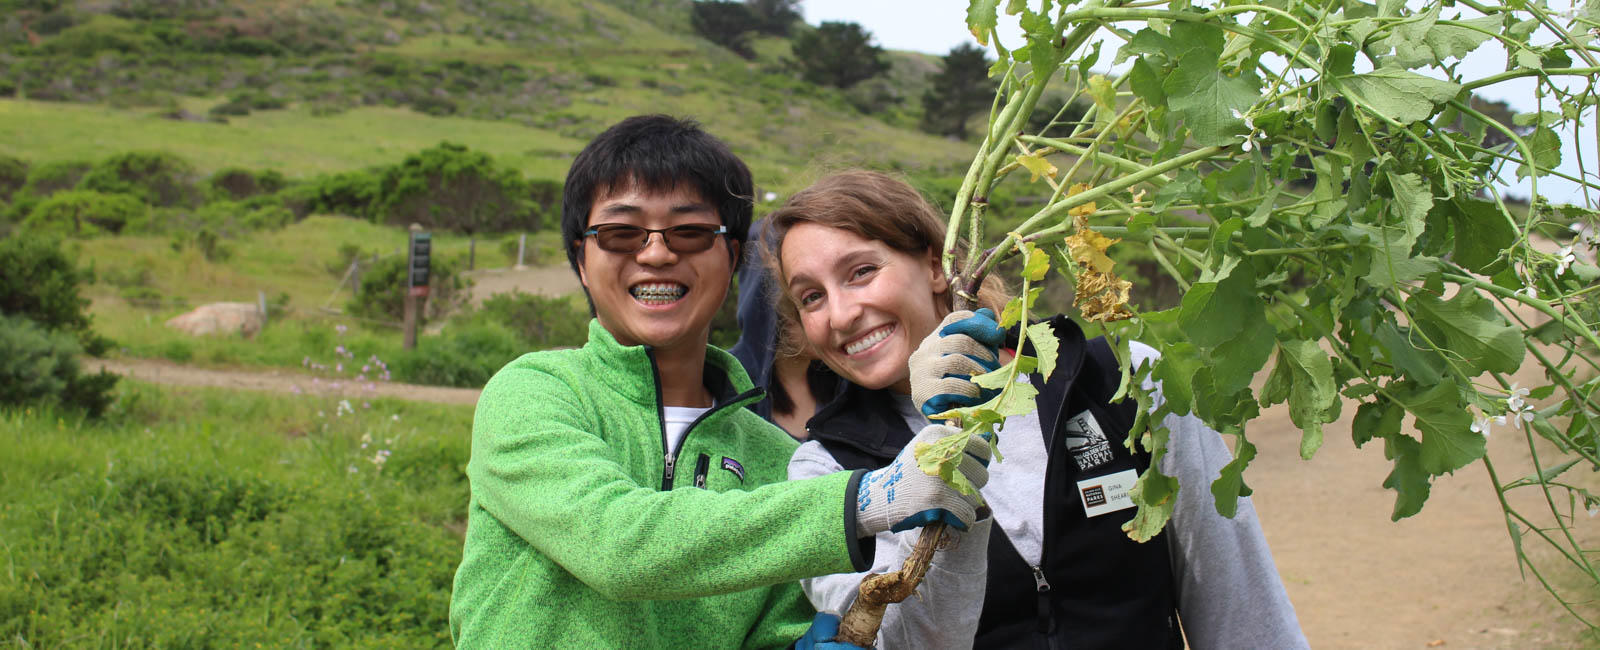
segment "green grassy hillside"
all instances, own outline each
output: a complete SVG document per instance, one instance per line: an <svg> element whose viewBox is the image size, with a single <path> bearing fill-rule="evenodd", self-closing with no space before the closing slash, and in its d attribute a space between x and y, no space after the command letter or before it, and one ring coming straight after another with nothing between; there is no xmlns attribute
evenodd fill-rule
<svg viewBox="0 0 1600 650"><path fill-rule="evenodd" d="M784 189L797 186L812 166L867 165L943 175L959 172L969 147L915 131L924 75L936 65L925 55L895 52L887 93L847 92L805 84L789 69L787 41L761 38L756 59L748 62L694 35L687 22L687 2L633 1L438 2L288 1L210 5L124 1L97 3L95 13L73 8L42 11L43 2L13 2L12 27L0 30L0 109L0 152L38 162L84 159L124 149L164 149L193 160L202 172L233 165L274 169L292 178L382 163L445 139L490 152L535 178L560 179L570 156L602 128L632 113L659 112L696 117L748 159L762 186ZM276 106L239 115L211 112L222 104L263 104Z"/></svg>

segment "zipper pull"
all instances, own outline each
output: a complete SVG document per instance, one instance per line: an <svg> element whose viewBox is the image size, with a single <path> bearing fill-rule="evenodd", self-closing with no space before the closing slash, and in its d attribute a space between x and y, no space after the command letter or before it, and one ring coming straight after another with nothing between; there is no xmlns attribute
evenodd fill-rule
<svg viewBox="0 0 1600 650"><path fill-rule="evenodd" d="M670 481L674 478L675 455L669 450L664 456L665 461L664 480L666 481Z"/></svg>
<svg viewBox="0 0 1600 650"><path fill-rule="evenodd" d="M1051 588L1040 566L1030 566L1036 585L1036 591L1040 593L1050 592Z"/></svg>

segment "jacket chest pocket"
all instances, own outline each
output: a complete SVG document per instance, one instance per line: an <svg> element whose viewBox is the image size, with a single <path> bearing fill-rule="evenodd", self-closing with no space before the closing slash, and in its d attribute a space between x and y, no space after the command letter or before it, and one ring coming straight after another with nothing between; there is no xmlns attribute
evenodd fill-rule
<svg viewBox="0 0 1600 650"><path fill-rule="evenodd" d="M701 452L696 455L693 467L692 483L693 487L720 492L735 489L745 488L745 468L738 460L719 454Z"/></svg>

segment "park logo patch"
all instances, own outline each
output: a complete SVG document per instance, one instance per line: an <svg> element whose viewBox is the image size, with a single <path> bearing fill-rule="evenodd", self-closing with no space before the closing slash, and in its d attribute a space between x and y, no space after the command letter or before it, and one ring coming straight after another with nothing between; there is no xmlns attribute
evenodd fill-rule
<svg viewBox="0 0 1600 650"><path fill-rule="evenodd" d="M1113 457L1111 446L1107 437L1090 411L1086 410L1071 417L1065 424L1065 443L1080 472L1106 464L1111 461Z"/></svg>
<svg viewBox="0 0 1600 650"><path fill-rule="evenodd" d="M723 457L721 465L722 469L732 472L743 483L745 476L745 470L739 462L731 458Z"/></svg>

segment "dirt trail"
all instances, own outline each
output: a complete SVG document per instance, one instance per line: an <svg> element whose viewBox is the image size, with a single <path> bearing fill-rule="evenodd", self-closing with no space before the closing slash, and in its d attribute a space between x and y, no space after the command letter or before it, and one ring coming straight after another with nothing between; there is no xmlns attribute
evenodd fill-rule
<svg viewBox="0 0 1600 650"><path fill-rule="evenodd" d="M1437 481L1423 513L1397 523L1389 521L1395 493L1380 487L1390 468L1379 442L1358 450L1351 443L1349 421L1355 409L1347 404L1342 422L1327 426L1324 446L1311 463L1298 458L1299 433L1281 405L1266 411L1247 431L1261 452L1246 474L1256 506L1290 596L1311 645L1319 649L1448 648L1569 648L1579 629L1534 582L1520 579L1501 512L1481 462ZM91 361L116 373L151 382L286 392L337 392L456 404L474 404L479 391L380 382L373 390L347 383L336 388L295 372L207 370L145 360ZM1489 453L1504 481L1528 473L1526 443L1517 431L1502 427L1489 439ZM1592 547L1600 544L1600 519L1580 531ZM1239 606L1250 606L1242 594Z"/></svg>
<svg viewBox="0 0 1600 650"><path fill-rule="evenodd" d="M187 386L215 387L287 393L305 393L370 397L382 397L449 404L475 404L481 390L382 382L331 381L311 375L285 370L236 370L204 369L145 359L85 359L85 365L91 371L102 368L114 373L142 381Z"/></svg>

